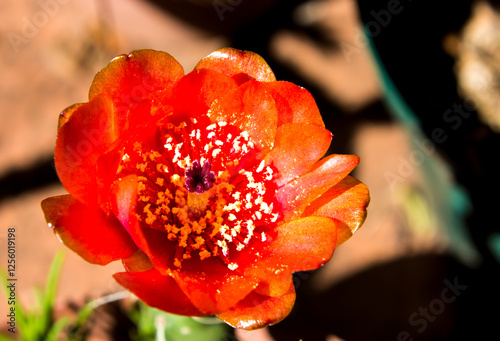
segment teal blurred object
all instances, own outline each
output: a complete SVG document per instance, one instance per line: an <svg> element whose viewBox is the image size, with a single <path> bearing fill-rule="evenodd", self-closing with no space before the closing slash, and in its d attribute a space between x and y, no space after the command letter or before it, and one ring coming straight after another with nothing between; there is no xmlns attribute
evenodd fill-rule
<svg viewBox="0 0 500 341"><path fill-rule="evenodd" d="M497 262L499 262L500 264L500 232L496 232L498 233L493 233L488 240L488 246L496 258Z"/></svg>
<svg viewBox="0 0 500 341"><path fill-rule="evenodd" d="M450 250L468 266L476 266L481 261L481 257L474 245L469 234L465 221L465 217L471 211L471 203L467 194L462 187L452 181L450 170L437 153L434 142L424 135L420 121L417 116L407 104L399 92L386 70L376 50L368 32L365 33L366 38L382 84L385 102L388 106L393 117L404 125L409 133L409 143L413 150L422 150L422 145L433 146L428 148L427 152L419 153L419 166L422 174L424 187L420 189L424 197L432 211L432 215L436 218L436 222L448 239ZM498 258L500 261L500 234L496 244Z"/></svg>

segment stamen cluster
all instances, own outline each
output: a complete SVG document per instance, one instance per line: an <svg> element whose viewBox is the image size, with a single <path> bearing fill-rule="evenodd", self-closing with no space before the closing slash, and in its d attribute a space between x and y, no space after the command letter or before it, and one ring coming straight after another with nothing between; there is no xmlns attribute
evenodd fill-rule
<svg viewBox="0 0 500 341"><path fill-rule="evenodd" d="M245 131L241 132L235 127L223 122L215 123L194 120L176 125L169 123L160 126L158 146L148 147L137 142L123 154L121 171L125 174L134 173L138 175L138 198L137 217L144 226L165 232L167 239L177 243L173 262L174 266L181 267L183 261L194 256L204 259L213 256L220 257L232 271L238 267L232 259L236 252L244 250L251 242L265 243L280 215L275 199L276 187L273 181L276 171L262 161L256 160L254 146Z"/></svg>

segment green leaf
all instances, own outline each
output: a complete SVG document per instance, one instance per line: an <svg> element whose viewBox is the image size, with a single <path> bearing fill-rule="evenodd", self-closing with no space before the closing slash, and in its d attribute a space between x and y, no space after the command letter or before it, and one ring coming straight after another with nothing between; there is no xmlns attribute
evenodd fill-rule
<svg viewBox="0 0 500 341"><path fill-rule="evenodd" d="M53 306L57 288L57 284L64 257L63 252L58 252L53 261L50 268L46 284L45 291L35 287L33 290L37 306L36 308L25 311L16 296L15 306L16 316L16 328L22 340L29 341L43 341L48 340L48 334L55 335L53 340L56 341L57 336L68 322L61 320L54 323L53 318ZM9 293L7 289L8 282L7 275L4 271L0 271L0 281L5 295L8 297ZM0 341L5 340L11 340L11 338L5 338L0 334Z"/></svg>
<svg viewBox="0 0 500 341"><path fill-rule="evenodd" d="M3 334L0 334L0 341L15 341L15 338L12 338Z"/></svg>
<svg viewBox="0 0 500 341"><path fill-rule="evenodd" d="M29 329L33 330L34 334L39 335L43 335L45 331L50 323L51 319L51 314L47 314L40 308L43 306L45 297L41 289L37 287L33 288L33 292L37 306L33 308L30 314L30 319L28 320L29 324ZM37 311L37 309L38 308L41 310Z"/></svg>
<svg viewBox="0 0 500 341"><path fill-rule="evenodd" d="M57 290L57 286L64 259L64 253L60 250L55 256L54 260L52 262L47 279L46 283L45 294L45 298L44 303L42 307L42 311L46 314L52 313L52 312Z"/></svg>
<svg viewBox="0 0 500 341"><path fill-rule="evenodd" d="M70 319L66 317L63 317L56 321L49 330L45 339L45 341L56 341L58 340L59 336L65 328L69 325L70 321Z"/></svg>
<svg viewBox="0 0 500 341"><path fill-rule="evenodd" d="M16 318L17 328L20 332L21 335L24 335L26 330L26 334L29 334L28 329L29 331L29 323L28 318L24 311L23 307L21 305L17 299L16 302L15 306L16 312Z"/></svg>

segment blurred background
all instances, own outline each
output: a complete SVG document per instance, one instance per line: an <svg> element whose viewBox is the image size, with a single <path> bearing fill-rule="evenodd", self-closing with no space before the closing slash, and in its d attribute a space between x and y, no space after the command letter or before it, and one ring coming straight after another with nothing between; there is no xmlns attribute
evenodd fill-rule
<svg viewBox="0 0 500 341"><path fill-rule="evenodd" d="M279 80L291 81L308 89L316 99L328 129L335 134L330 152L359 154L361 161L354 175L370 187L371 197L367 221L352 239L337 249L331 261L316 272L296 274L297 303L289 318L261 333L239 333L239 340L470 340L497 339L495 323L498 319L500 226L495 218L498 211L500 131L500 18L495 1L323 0L0 0L0 267L7 267L7 228L16 227L18 295L24 305L34 304L32 288L43 284L55 252L64 249L45 222L39 205L42 198L64 193L52 164L58 113L72 103L85 102L93 76L115 56L145 47L170 52L188 73L202 57L219 47L230 46L259 53L270 65ZM67 250L57 296L58 314L63 314L89 299L121 290L110 276L122 268L118 262L104 267L92 266ZM106 318L106 327L95 325L90 340L113 340L111 330L121 325L112 315ZM0 330L6 330L7 301L1 298Z"/></svg>

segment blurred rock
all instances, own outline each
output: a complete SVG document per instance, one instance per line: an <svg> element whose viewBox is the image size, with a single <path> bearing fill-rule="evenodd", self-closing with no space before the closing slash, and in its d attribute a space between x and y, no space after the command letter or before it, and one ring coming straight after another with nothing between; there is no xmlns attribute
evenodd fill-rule
<svg viewBox="0 0 500 341"><path fill-rule="evenodd" d="M500 13L484 1L479 1L475 5L472 15L464 29L456 51L457 62L456 67L457 78L459 87L464 97L471 106L477 106L477 110L481 119L493 129L496 133L500 133L500 85L499 81L500 75Z"/></svg>
<svg viewBox="0 0 500 341"><path fill-rule="evenodd" d="M381 98L381 91L376 72L368 47L368 42L364 37L356 6L356 0L329 0L327 1L310 1L297 8L295 12L295 21L307 28L313 27L320 31L323 41L315 41L308 36L287 31L278 32L272 39L271 44L272 50L280 61L294 69L303 77L316 84L324 94L347 111L354 112Z"/></svg>

